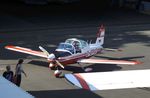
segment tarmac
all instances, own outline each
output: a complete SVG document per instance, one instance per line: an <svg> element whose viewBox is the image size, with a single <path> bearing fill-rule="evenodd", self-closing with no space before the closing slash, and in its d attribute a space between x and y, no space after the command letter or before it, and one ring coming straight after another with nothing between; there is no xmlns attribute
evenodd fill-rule
<svg viewBox="0 0 150 98"><path fill-rule="evenodd" d="M5 4L5 3L0 6L1 7L0 20L0 41L1 39L0 48L1 48L0 55L0 73L3 74L6 65L11 65L13 71L19 58L25 59L23 66L28 76L23 78L21 85L21 88L28 92L37 98L61 98L59 97L68 98L87 98L85 97L92 98L146 98L150 98L150 88L142 88L124 89L114 90L94 91L94 92L81 89L71 84L64 78L55 78L54 74L54 70L49 70L47 60L37 57L25 54L15 52L4 49L4 46L9 45L16 45L29 48L36 50L39 50L38 47L40 44L42 46L51 53L52 53L57 46L59 42L63 42L68 38L75 37L94 42L95 41L96 33L100 24L104 24L106 28L106 32L105 41L104 47L111 48L120 48L124 51L118 52L105 51L101 54L98 54L92 58L107 59L113 59L134 60L138 60L144 63L134 66L122 65L96 64L82 65L86 67L89 66L93 68L93 72L115 71L118 70L128 70L149 69L150 47L150 15L140 13L133 10L125 9L101 9L96 7L94 8L79 8L61 5L43 6L34 6L14 4ZM66 67L63 71L64 74L69 73L78 73L82 71L78 64L74 64ZM147 77L148 75L143 76Z"/></svg>

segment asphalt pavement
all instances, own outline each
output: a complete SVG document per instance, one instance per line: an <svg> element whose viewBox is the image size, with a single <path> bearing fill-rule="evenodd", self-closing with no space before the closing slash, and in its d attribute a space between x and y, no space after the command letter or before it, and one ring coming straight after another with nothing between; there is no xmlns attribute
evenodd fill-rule
<svg viewBox="0 0 150 98"><path fill-rule="evenodd" d="M106 32L105 41L104 47L111 48L120 48L124 51L118 52L105 51L101 54L94 56L94 58L113 59L134 60L138 60L144 63L133 66L120 65L98 64L84 65L85 67L88 66L92 67L94 72L114 71L119 70L127 70L148 69L150 68L149 64L150 56L150 15L142 14L132 10L126 9L113 9L109 10L107 9L91 8L83 9L82 8L74 9L77 7L71 7L69 6L65 7L61 5L45 6L33 6L13 4L3 4L1 6L0 21L0 41L1 39L0 48L1 48L0 55L0 69L3 69L8 64L12 66L13 71L18 59L21 58L25 59L23 67L29 77L23 77L21 88L22 88L37 98L61 98L59 97L68 98L87 98L126 98L150 98L150 88L140 88L115 90L95 91L93 92L81 89L71 84L63 78L55 78L53 74L55 70L51 70L48 68L48 64L45 59L25 54L15 52L4 49L4 46L12 44L37 50L39 45L43 46L47 50L51 53L57 46L59 42L65 41L65 39L75 37L94 42L96 37L96 33L100 24L104 24L106 28ZM76 73L80 72L80 68L77 64L73 64L68 66L62 73ZM0 73L2 74L4 70L1 70ZM148 78L148 75L143 76Z"/></svg>

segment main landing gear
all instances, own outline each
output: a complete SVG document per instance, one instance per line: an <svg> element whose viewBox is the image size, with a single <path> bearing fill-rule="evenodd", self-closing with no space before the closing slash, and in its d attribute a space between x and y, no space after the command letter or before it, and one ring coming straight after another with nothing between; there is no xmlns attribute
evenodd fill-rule
<svg viewBox="0 0 150 98"><path fill-rule="evenodd" d="M90 72L94 69L90 68L85 68L84 71L86 72Z"/></svg>
<svg viewBox="0 0 150 98"><path fill-rule="evenodd" d="M82 69L86 72L91 72L93 69L89 67L88 68L84 68L80 63L78 63Z"/></svg>

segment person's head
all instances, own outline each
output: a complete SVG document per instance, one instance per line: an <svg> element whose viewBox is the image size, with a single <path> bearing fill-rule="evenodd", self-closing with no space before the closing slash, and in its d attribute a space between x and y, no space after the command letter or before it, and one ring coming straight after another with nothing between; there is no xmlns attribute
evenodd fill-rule
<svg viewBox="0 0 150 98"><path fill-rule="evenodd" d="M22 64L24 60L23 59L19 59L18 64Z"/></svg>
<svg viewBox="0 0 150 98"><path fill-rule="evenodd" d="M7 71L10 71L11 69L10 65L7 65L6 68Z"/></svg>

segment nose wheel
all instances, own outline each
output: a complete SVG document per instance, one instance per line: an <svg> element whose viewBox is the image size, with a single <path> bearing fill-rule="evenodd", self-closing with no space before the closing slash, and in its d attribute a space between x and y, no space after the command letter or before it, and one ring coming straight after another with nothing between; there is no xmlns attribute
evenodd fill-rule
<svg viewBox="0 0 150 98"><path fill-rule="evenodd" d="M61 78L63 75L62 71L60 69L59 71L59 66L54 63L50 63L49 66L50 69L55 70L54 72L54 76L57 78Z"/></svg>
<svg viewBox="0 0 150 98"><path fill-rule="evenodd" d="M61 78L62 76L62 71L61 71L57 69L57 70L54 71L54 76L57 78Z"/></svg>

